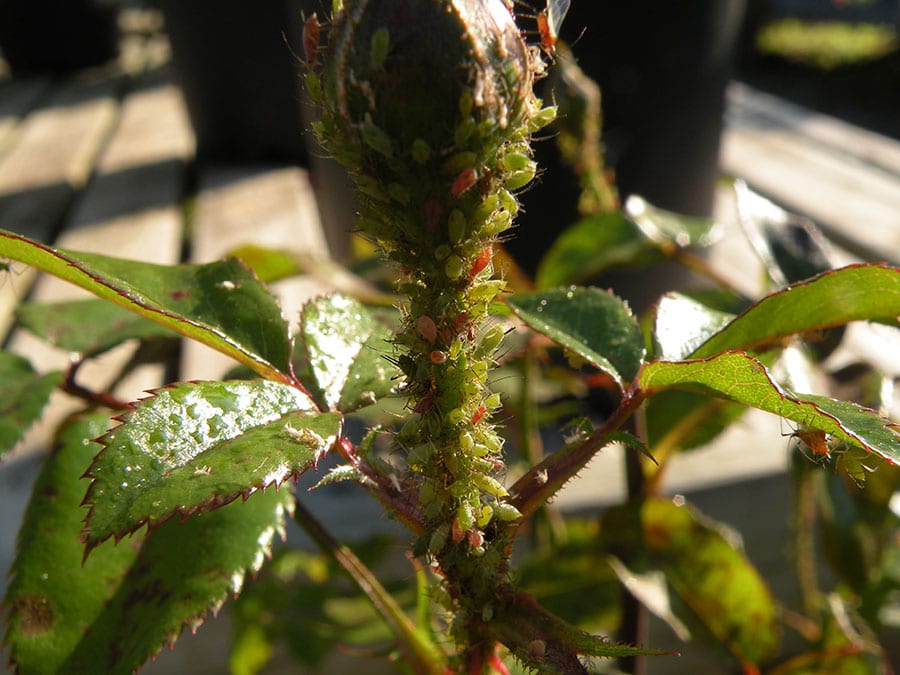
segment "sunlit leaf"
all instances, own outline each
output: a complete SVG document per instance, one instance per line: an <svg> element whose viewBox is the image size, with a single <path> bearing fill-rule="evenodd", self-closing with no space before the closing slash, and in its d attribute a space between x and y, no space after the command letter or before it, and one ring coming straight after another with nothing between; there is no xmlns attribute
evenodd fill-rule
<svg viewBox="0 0 900 675"><path fill-rule="evenodd" d="M673 591L695 617L680 617L690 623L698 621L743 664L761 664L773 657L780 643L778 610L771 594L759 573L742 552L738 550L717 530L701 519L688 506L677 506L669 499L648 499L640 510L644 531L644 544L654 566L662 570Z"/></svg>
<svg viewBox="0 0 900 675"><path fill-rule="evenodd" d="M698 348L704 342L734 319L733 314L712 309L690 297L676 293L668 293L659 300L656 307L653 337L658 358L665 360L676 360L685 358Z"/></svg>
<svg viewBox="0 0 900 675"><path fill-rule="evenodd" d="M609 375L622 387L624 381L630 381L638 371L644 355L644 343L638 324L626 304L610 292L595 288L572 287L507 297L506 301L518 317L533 329L569 350Z"/></svg>
<svg viewBox="0 0 900 675"><path fill-rule="evenodd" d="M798 394L783 388L773 380L765 366L755 358L739 352L726 352L708 359L677 362L652 362L645 365L638 379L639 386L645 395L651 395L667 389L679 389L701 393L758 408L794 421L800 426L820 430L847 444L860 447L893 463L900 463L900 438L896 425L882 417L876 412L858 405L811 394Z"/></svg>
<svg viewBox="0 0 900 675"><path fill-rule="evenodd" d="M637 195L632 195L626 200L625 211L647 238L663 248L670 246L685 248L690 246L699 247L711 245L721 237L722 228L710 219L688 216L656 207Z"/></svg>
<svg viewBox="0 0 900 675"><path fill-rule="evenodd" d="M0 350L0 456L9 451L39 417L52 392L62 380L63 372L53 372L41 375L35 372L28 360L14 353Z"/></svg>
<svg viewBox="0 0 900 675"><path fill-rule="evenodd" d="M84 537L89 548L111 536L119 538L146 523L153 527L177 514L185 515L214 508L261 489L278 485L302 473L331 448L340 429L341 417L337 414L320 414L312 401L298 389L274 382L256 380L244 381L182 383L157 391L153 397L140 401L121 418L123 423L100 439L105 447L86 474L93 479L84 503L91 506Z"/></svg>
<svg viewBox="0 0 900 675"><path fill-rule="evenodd" d="M78 419L61 433L57 452L48 458L39 477L23 523L11 580L4 602L9 611L6 641L20 673L131 673L166 645L172 643L184 627L195 629L207 615L240 590L246 574L258 572L276 535L283 534L285 515L293 505L293 496L288 489L253 495L248 501L189 518L186 522L171 521L147 535L138 534L116 545L109 541L97 547L85 561L79 536L85 509L79 508L85 481L80 478L101 446L89 440L108 430L109 420L102 414Z"/></svg>
<svg viewBox="0 0 900 675"><path fill-rule="evenodd" d="M392 390L400 373L387 357L391 354L391 330L372 313L355 300L338 294L319 298L306 304L303 309L297 347L298 351L296 374L301 377L320 405L325 409L349 412L374 403Z"/></svg>
<svg viewBox="0 0 900 675"><path fill-rule="evenodd" d="M47 458L37 481L20 530L16 557L10 572L11 578L3 603L9 610L6 638L12 661L24 672L46 673L65 672L62 667L84 638L84 634L102 612L139 553L142 537L138 535L126 544L115 546L110 542L98 547L92 556L82 564L84 549L78 535L83 524L84 510L79 508L86 484L80 478L101 446L88 440L103 434L110 426L106 415L94 415L77 421L60 434L58 451Z"/></svg>
<svg viewBox="0 0 900 675"><path fill-rule="evenodd" d="M22 303L16 309L16 316L21 325L58 348L87 357L102 353L129 339L144 339L176 336L171 329L159 323L152 321L121 306L102 299L83 300L46 303Z"/></svg>
<svg viewBox="0 0 900 675"><path fill-rule="evenodd" d="M897 326L900 315L900 269L881 265L854 265L830 272L772 294L755 304L702 344L690 355L695 358L704 358L731 349L758 349L794 334L814 331L855 321L875 321Z"/></svg>
<svg viewBox="0 0 900 675"><path fill-rule="evenodd" d="M536 274L535 282L538 288L551 288L568 284L583 282L614 266L637 264L661 258L655 247L643 234L636 224L618 211L600 215L592 216L579 221L560 234L540 261Z"/></svg>
<svg viewBox="0 0 900 675"><path fill-rule="evenodd" d="M73 252L53 248L0 229L0 256L20 261L63 279L222 352L248 366L265 378L290 382L290 342L287 325L274 298L242 263L232 260L200 265L165 266L89 253Z"/></svg>

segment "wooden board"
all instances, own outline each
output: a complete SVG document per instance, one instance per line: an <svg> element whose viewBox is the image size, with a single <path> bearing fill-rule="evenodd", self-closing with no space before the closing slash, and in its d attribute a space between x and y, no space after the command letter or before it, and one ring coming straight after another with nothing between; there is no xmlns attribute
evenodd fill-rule
<svg viewBox="0 0 900 675"><path fill-rule="evenodd" d="M97 163L97 175L83 195L57 242L62 247L160 263L176 263L181 249L182 210L181 205L185 180L185 164L192 151L192 139L178 92L170 85L160 86L153 83L125 97L119 122L104 152ZM52 400L45 419L28 433L17 452L25 453L46 449L56 424L79 405L78 401L58 392ZM126 345L84 365L78 380L93 390L102 390L112 382L133 352L133 345ZM17 331L11 338L9 348L27 357L41 371L67 368L69 355L53 348L24 331ZM146 389L162 385L162 371L158 366L142 369L118 384L115 391L121 397L130 401L140 397ZM35 285L33 300L50 301L89 296L84 291L52 277L44 277Z"/></svg>
<svg viewBox="0 0 900 675"><path fill-rule="evenodd" d="M220 259L239 246L249 244L302 251L327 257L329 252L321 226L313 192L306 172L295 167L259 166L209 166L201 171L192 228L191 256L192 262L209 262ZM181 375L184 379L219 379L234 364L231 360L198 343L187 341L184 348ZM303 301L326 290L322 284L310 279L298 278L272 285L272 289L280 299L286 317L292 320Z"/></svg>
<svg viewBox="0 0 900 675"><path fill-rule="evenodd" d="M723 139L721 160L724 171L744 179L753 188L788 209L811 217L840 245L862 258L900 264L900 143L762 93L743 85L733 85L729 90L727 124Z"/></svg>

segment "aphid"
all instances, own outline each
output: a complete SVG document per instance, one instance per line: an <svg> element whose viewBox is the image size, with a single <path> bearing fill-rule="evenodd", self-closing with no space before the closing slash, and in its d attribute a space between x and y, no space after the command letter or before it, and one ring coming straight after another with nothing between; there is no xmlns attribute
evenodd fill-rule
<svg viewBox="0 0 900 675"><path fill-rule="evenodd" d="M840 452L836 451L830 435L822 430L801 426L786 435L792 438L797 438L801 444L801 450L805 447L812 455L807 455L809 459L815 462L820 463L826 462L832 459L835 454L840 454Z"/></svg>
<svg viewBox="0 0 900 675"><path fill-rule="evenodd" d="M489 245L480 252L473 265L469 273L470 278L473 279L491 262L493 255L493 249L491 245Z"/></svg>
<svg viewBox="0 0 900 675"><path fill-rule="evenodd" d="M537 25L542 47L550 54L555 54L557 41L558 41L559 30L569 8L571 0L548 0L546 8L538 13L537 18Z"/></svg>
<svg viewBox="0 0 900 675"><path fill-rule="evenodd" d="M799 439L812 452L816 459L828 459L831 453L828 441L828 435L822 430L806 428L798 428L792 435Z"/></svg>
<svg viewBox="0 0 900 675"><path fill-rule="evenodd" d="M474 186L477 181L477 175L474 168L470 167L461 171L455 178L451 187L451 194L454 198L458 198Z"/></svg>
<svg viewBox="0 0 900 675"><path fill-rule="evenodd" d="M434 342L437 336L437 328L433 319L426 315L422 315L417 321L417 331L424 339L430 343Z"/></svg>
<svg viewBox="0 0 900 675"><path fill-rule="evenodd" d="M302 41L305 58L308 65L315 65L317 59L317 55L320 37L320 25L314 12L308 19L304 18L304 23L302 31Z"/></svg>
<svg viewBox="0 0 900 675"><path fill-rule="evenodd" d="M471 423L476 426L481 420L484 416L487 411L486 405L480 405L473 415L472 414Z"/></svg>

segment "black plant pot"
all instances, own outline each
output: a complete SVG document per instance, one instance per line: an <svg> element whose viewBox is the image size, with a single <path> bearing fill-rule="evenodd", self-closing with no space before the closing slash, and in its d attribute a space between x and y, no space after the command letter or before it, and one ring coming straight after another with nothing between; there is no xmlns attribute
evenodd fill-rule
<svg viewBox="0 0 900 675"><path fill-rule="evenodd" d="M0 49L14 76L37 74L63 75L82 68L100 65L116 57L118 52L117 5L113 0L0 0Z"/></svg>
<svg viewBox="0 0 900 675"><path fill-rule="evenodd" d="M719 170L718 159L725 91L738 48L746 0L686 0L679 2L636 0L629 2L573 2L562 28L562 36L570 45L582 69L600 85L602 96L604 140L607 164L614 169L621 197L638 194L657 206L685 214L707 216L712 212ZM525 267L532 269L556 235L579 217L576 211L578 187L573 175L561 163L552 141L537 144L538 162L547 169L541 183L523 195L524 213L520 220L521 234L511 244L511 249Z"/></svg>
<svg viewBox="0 0 900 675"><path fill-rule="evenodd" d="M297 0L161 0L167 30L172 46L175 75L181 85L197 140L197 154L202 159L245 161L282 161L304 164L307 158L301 121L300 68L296 55L303 3Z"/></svg>

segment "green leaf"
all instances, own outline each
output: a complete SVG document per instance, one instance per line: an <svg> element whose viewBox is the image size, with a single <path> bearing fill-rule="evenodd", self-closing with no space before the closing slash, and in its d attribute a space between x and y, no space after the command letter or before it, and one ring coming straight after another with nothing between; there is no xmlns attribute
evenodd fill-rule
<svg viewBox="0 0 900 675"><path fill-rule="evenodd" d="M798 394L783 388L773 380L765 366L755 358L741 352L726 352L708 359L679 362L652 362L645 365L638 379L638 385L644 395L652 395L668 389L677 389L697 392L758 408L797 422L801 426L820 430L846 443L876 454L894 464L900 463L900 436L894 423L880 416L876 412L855 404L812 394Z"/></svg>
<svg viewBox="0 0 900 675"><path fill-rule="evenodd" d="M239 259L252 270L261 281L268 283L301 274L303 270L291 252L259 246L251 244L247 244L231 250L228 257L234 257Z"/></svg>
<svg viewBox="0 0 900 675"><path fill-rule="evenodd" d="M507 303L519 318L533 329L573 352L612 377L623 388L623 380L630 381L637 373L644 355L644 344L640 329L628 306L612 293L598 288L572 287L506 297Z"/></svg>
<svg viewBox="0 0 900 675"><path fill-rule="evenodd" d="M897 326L900 315L900 269L881 265L854 265L826 273L768 296L751 307L706 341L691 355L695 358L704 358L731 349L760 349L789 335L818 330L859 320L875 321Z"/></svg>
<svg viewBox="0 0 900 675"><path fill-rule="evenodd" d="M742 552L735 548L719 531L703 520L688 506L676 506L671 500L655 498L646 500L641 510L645 546L653 566L662 570L668 583L693 616L679 616L687 625L699 623L743 664L761 664L773 657L779 645L779 618L774 599L759 573Z"/></svg>
<svg viewBox="0 0 900 675"><path fill-rule="evenodd" d="M0 457L12 448L30 426L38 419L52 392L61 383L63 376L63 372L53 372L41 375L36 372L25 358L11 352L0 350Z"/></svg>
<svg viewBox="0 0 900 675"><path fill-rule="evenodd" d="M68 672L62 666L84 638L84 634L102 612L139 553L141 537L134 537L127 545L117 546L108 543L97 548L92 556L82 564L84 549L78 535L83 523L84 511L78 507L84 493L84 483L80 478L101 446L87 440L99 436L110 427L106 415L91 415L70 425L61 432L57 452L48 457L37 480L20 530L16 557L11 569L11 579L3 604L8 610L8 624L5 640L10 649L10 657L22 673L51 673Z"/></svg>
<svg viewBox="0 0 900 675"><path fill-rule="evenodd" d="M101 299L82 300L47 303L22 303L16 309L16 316L21 325L58 348L87 357L102 353L129 339L144 339L171 337L175 335L171 329L128 310L123 307Z"/></svg>
<svg viewBox="0 0 900 675"><path fill-rule="evenodd" d="M147 536L137 559L104 609L59 673L127 673L134 670L165 645L171 645L185 626L195 631L210 611L216 613L226 600L240 593L247 574L254 574L260 570L276 536L284 537L285 515L291 512L294 498L291 488L284 488L254 495L244 502L234 502L216 511L194 515L183 522L171 520ZM120 543L116 548L128 547L128 543Z"/></svg>
<svg viewBox="0 0 900 675"><path fill-rule="evenodd" d="M391 392L401 372L385 357L390 353L392 332L371 312L354 299L340 295L330 295L308 302L303 309L299 334L296 372L323 409L349 412L374 403L383 396Z"/></svg>
<svg viewBox="0 0 900 675"><path fill-rule="evenodd" d="M71 252L46 246L10 232L0 230L0 256L18 260L61 278L226 354L251 368L263 377L290 383L290 341L287 325L275 300L263 285L239 261L231 260L202 265L165 266L93 254Z"/></svg>
<svg viewBox="0 0 900 675"><path fill-rule="evenodd" d="M263 247L251 244L236 248L228 255L241 259L263 281L267 283L288 277L302 274L309 275L320 280L331 289L354 298L366 304L389 307L396 306L399 300L397 296L381 291L366 278L355 273L343 265L328 257L299 251L288 251Z"/></svg>
<svg viewBox="0 0 900 675"><path fill-rule="evenodd" d="M536 672L549 673L580 673L585 672L579 656L606 658L618 658L642 655L659 655L667 653L631 645L613 643L604 637L590 634L554 615L538 604L533 597L524 593L514 593L505 598L503 602L494 607L494 618L485 627L487 634L506 646L522 664Z"/></svg>
<svg viewBox="0 0 900 675"><path fill-rule="evenodd" d="M647 440L650 452L662 462L667 459L674 453L692 449L710 442L746 412L746 407L726 400L712 398L685 391L668 390L654 395L647 403Z"/></svg>
<svg viewBox="0 0 900 675"><path fill-rule="evenodd" d="M235 503L214 512L192 517L183 523L171 521L147 536L136 535L115 547L110 541L96 548L83 563L83 547L79 537L83 513L79 506L84 489L81 477L101 445L88 441L108 430L109 420L101 414L79 419L60 434L58 451L49 457L39 477L25 517L4 605L9 609L6 639L12 659L21 673L132 673L164 645L172 643L184 627L196 628L210 610L214 611L239 590L247 573L258 571L276 534L283 534L285 515L293 506L293 495L286 489L255 495L244 503Z"/></svg>
<svg viewBox="0 0 900 675"><path fill-rule="evenodd" d="M704 342L734 319L733 314L712 309L690 297L676 293L668 293L661 298L656 307L653 335L655 350L661 360L678 360L686 358Z"/></svg>
<svg viewBox="0 0 900 675"><path fill-rule="evenodd" d="M654 254L656 248L643 234L634 222L618 211L582 219L564 231L556 240L541 260L536 273L535 284L542 289L582 282L612 267L647 262L660 257Z"/></svg>
<svg viewBox="0 0 900 675"><path fill-rule="evenodd" d="M674 246L680 248L709 246L720 238L721 229L712 219L692 217L655 207L639 196L633 195L626 200L625 211L646 237L664 249Z"/></svg>
<svg viewBox="0 0 900 675"><path fill-rule="evenodd" d="M93 479L84 502L91 507L84 536L89 549L110 536L121 537L148 523L152 528L176 514L185 515L214 508L271 485L278 485L304 472L331 448L342 424L339 414L320 414L306 394L293 387L265 380L183 383L157 391L153 397L139 401L122 419L123 423L100 439L105 447L86 474Z"/></svg>

